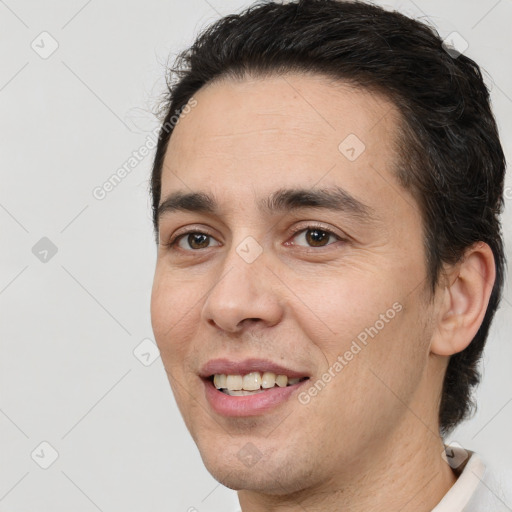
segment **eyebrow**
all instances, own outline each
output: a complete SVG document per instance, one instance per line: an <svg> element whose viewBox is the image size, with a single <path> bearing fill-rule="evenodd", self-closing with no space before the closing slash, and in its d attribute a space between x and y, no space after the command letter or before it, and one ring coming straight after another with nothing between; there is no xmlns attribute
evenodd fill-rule
<svg viewBox="0 0 512 512"><path fill-rule="evenodd" d="M258 206L261 211L271 214L289 212L306 208L313 208L344 212L363 222L370 222L375 220L373 208L358 199L339 186L320 189L308 189L298 188L286 189L282 188L275 191L267 198L263 198L258 202ZM220 205L214 196L203 192L192 192L188 193L177 191L167 196L158 207L158 218L166 214L178 211L204 213L220 216Z"/></svg>

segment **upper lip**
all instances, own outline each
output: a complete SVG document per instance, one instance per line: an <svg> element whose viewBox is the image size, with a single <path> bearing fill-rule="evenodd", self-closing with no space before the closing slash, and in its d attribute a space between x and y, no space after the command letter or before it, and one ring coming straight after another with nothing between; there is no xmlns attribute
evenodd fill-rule
<svg viewBox="0 0 512 512"><path fill-rule="evenodd" d="M309 377L308 372L293 369L285 367L270 360L259 358L249 358L237 361L232 359L223 358L209 360L200 370L199 375L203 378L208 378L215 374L238 375L244 375L253 372L272 372L278 375L285 375L290 378L305 377Z"/></svg>

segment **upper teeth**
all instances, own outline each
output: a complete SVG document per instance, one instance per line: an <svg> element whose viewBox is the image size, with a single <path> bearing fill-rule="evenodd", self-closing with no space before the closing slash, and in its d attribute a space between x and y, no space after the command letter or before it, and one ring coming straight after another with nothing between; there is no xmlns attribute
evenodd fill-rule
<svg viewBox="0 0 512 512"><path fill-rule="evenodd" d="M277 375L272 372L252 372L245 375L237 375L215 374L213 382L217 389L225 389L233 391L238 390L243 390L252 391L257 390L261 387L265 389L274 387L276 385L280 387L285 387L288 385L292 385L302 380L299 378L288 379L287 375Z"/></svg>

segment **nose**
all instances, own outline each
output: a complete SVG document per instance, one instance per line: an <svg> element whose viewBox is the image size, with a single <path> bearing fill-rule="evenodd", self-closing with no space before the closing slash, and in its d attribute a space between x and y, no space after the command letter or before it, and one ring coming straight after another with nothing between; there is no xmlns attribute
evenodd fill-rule
<svg viewBox="0 0 512 512"><path fill-rule="evenodd" d="M259 323L268 328L278 323L283 315L283 305L279 290L278 282L273 273L268 267L264 252L255 260L251 262L247 261L236 251L236 247L232 247L222 263L222 270L220 274L216 274L215 280L209 289L202 311L202 319L219 330L231 333L237 333L255 323Z"/></svg>

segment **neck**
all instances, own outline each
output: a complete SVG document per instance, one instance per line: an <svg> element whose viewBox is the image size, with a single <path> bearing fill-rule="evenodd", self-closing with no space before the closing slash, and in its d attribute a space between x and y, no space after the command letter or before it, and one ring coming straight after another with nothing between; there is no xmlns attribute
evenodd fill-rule
<svg viewBox="0 0 512 512"><path fill-rule="evenodd" d="M238 495L242 512L291 512L307 510L309 512L397 512L430 512L439 502L456 481L456 477L450 466L440 457L444 447L436 425L423 425L412 413L407 413L403 423L386 443L378 445L358 461L358 467L348 472L340 470L330 481L286 495L267 495L251 491L239 491Z"/></svg>

